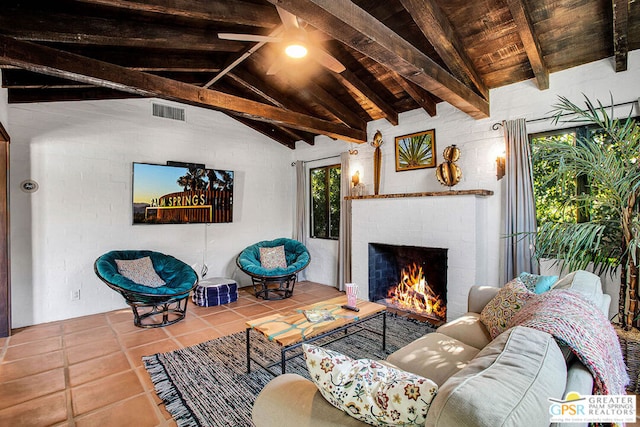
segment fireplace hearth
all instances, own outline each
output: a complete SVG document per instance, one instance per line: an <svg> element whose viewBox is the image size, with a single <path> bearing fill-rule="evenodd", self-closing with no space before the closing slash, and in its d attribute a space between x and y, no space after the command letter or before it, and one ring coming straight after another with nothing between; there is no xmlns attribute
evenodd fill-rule
<svg viewBox="0 0 640 427"><path fill-rule="evenodd" d="M447 249L411 246L393 245L377 243L369 243L369 300L387 305L389 311L431 323L437 326L446 322L447 266Z"/></svg>

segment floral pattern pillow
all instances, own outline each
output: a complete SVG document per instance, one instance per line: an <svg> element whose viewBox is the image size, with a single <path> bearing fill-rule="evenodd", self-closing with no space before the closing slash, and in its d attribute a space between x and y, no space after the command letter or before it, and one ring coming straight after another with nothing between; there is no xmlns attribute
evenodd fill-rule
<svg viewBox="0 0 640 427"><path fill-rule="evenodd" d="M370 359L361 359L355 360L336 352L308 344L303 344L303 352L310 375L323 397L333 405L355 418L375 426L423 426L431 403L438 389L437 385L429 379L407 372L392 368Z"/></svg>
<svg viewBox="0 0 640 427"><path fill-rule="evenodd" d="M260 258L261 266L267 269L282 268L287 268L286 255L285 257L284 245L272 247L260 247Z"/></svg>
<svg viewBox="0 0 640 427"><path fill-rule="evenodd" d="M514 314L522 308L531 297L536 294L528 290L520 278L515 278L504 286L497 294L485 307L481 312L480 319L488 330L492 338L495 338L507 329L507 324Z"/></svg>
<svg viewBox="0 0 640 427"><path fill-rule="evenodd" d="M136 283L146 286L154 288L160 287L166 284L164 280L158 276L154 269L151 259L147 256L142 258L131 260L115 260L118 271L121 275L131 280Z"/></svg>

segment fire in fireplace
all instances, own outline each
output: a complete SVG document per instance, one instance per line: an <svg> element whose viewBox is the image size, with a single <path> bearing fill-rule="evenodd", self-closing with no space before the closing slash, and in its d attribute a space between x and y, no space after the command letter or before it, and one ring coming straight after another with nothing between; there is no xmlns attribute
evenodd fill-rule
<svg viewBox="0 0 640 427"><path fill-rule="evenodd" d="M446 321L447 255L447 249L392 245L373 243L369 243L369 299L386 305L393 311L399 312L418 319L438 325Z"/></svg>

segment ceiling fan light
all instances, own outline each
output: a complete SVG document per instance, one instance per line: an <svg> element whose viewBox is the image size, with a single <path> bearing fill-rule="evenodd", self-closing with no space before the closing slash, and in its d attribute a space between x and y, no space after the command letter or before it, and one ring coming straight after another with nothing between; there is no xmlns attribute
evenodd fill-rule
<svg viewBox="0 0 640 427"><path fill-rule="evenodd" d="M285 48L285 52L289 57L294 58L302 58L306 56L308 52L307 48L304 45L296 43L292 43Z"/></svg>

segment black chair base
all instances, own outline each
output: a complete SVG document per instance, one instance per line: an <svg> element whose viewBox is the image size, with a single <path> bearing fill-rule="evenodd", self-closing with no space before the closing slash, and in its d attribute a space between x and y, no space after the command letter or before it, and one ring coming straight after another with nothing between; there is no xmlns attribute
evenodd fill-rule
<svg viewBox="0 0 640 427"><path fill-rule="evenodd" d="M292 297L295 284L297 280L297 274L287 276L281 277L277 277L259 276L261 277L252 276L252 280L255 297L265 300L280 300ZM268 286L274 284L278 284L277 288Z"/></svg>
<svg viewBox="0 0 640 427"><path fill-rule="evenodd" d="M188 302L189 298L189 294L177 298L155 302L143 302L126 299L127 304L131 306L134 316L134 325L143 328L151 328L162 327L174 324L184 319L186 315Z"/></svg>

